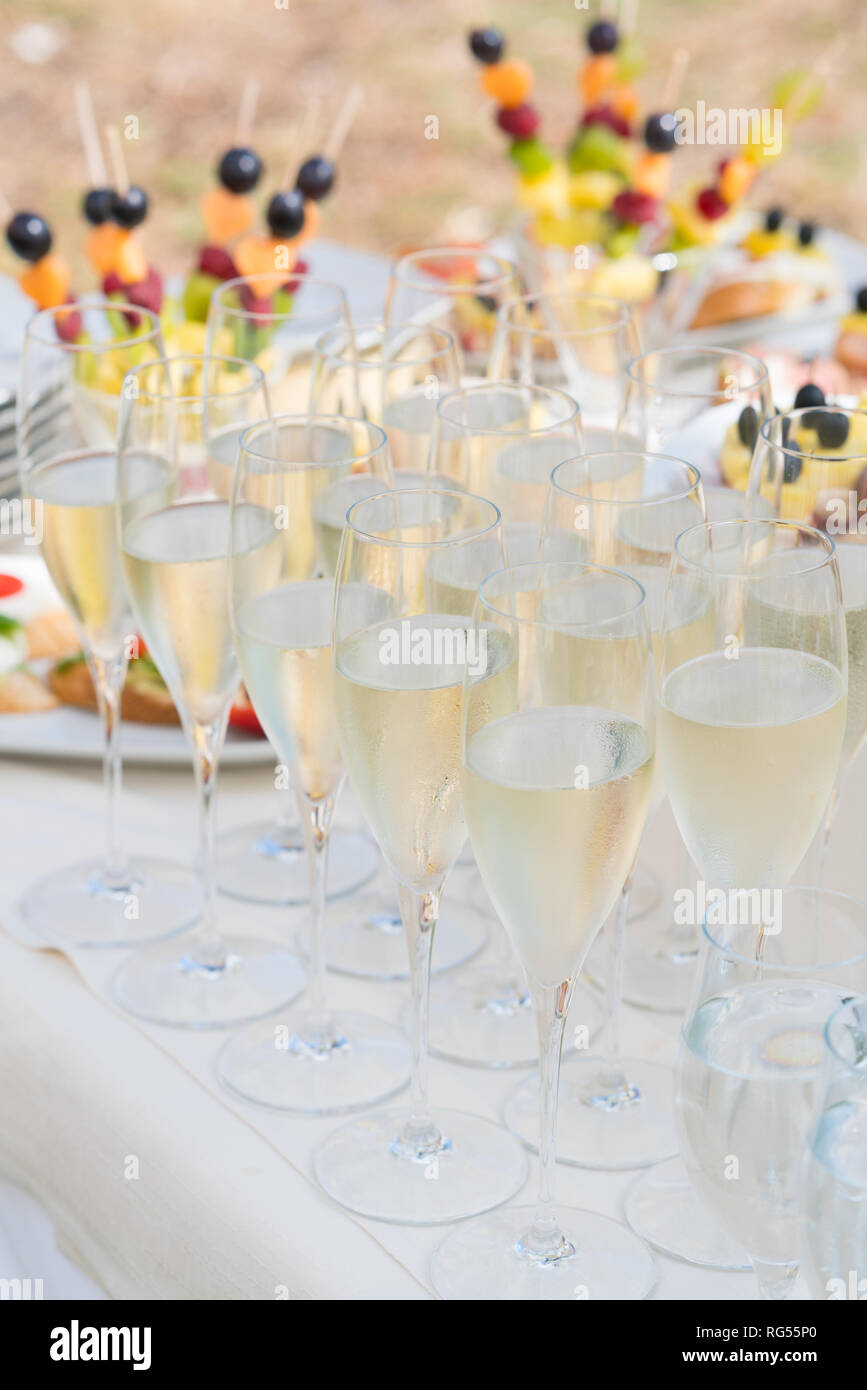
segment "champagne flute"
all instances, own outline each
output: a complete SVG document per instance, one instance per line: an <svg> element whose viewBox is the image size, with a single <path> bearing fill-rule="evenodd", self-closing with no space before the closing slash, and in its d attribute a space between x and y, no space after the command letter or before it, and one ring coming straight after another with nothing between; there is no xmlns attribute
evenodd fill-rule
<svg viewBox="0 0 867 1390"><path fill-rule="evenodd" d="M228 602L229 504L225 494L225 462L247 424L269 413L262 370L238 358L197 356L162 359L134 368L125 379L119 424L117 520L123 573L140 630L175 703L191 745L199 800L204 914L196 932L180 947L173 944L132 955L114 974L114 997L128 1011L154 1022L194 1028L229 1026L267 1015L294 998L304 985L304 971L296 957L274 943L245 933L226 937L218 931L215 906L214 819L217 769L230 707L240 679L230 626ZM279 541L253 506L246 513L246 550L234 560L252 591L262 571L275 573L280 561ZM140 502L138 480L144 466L163 479L161 490Z"/></svg>
<svg viewBox="0 0 867 1390"><path fill-rule="evenodd" d="M438 399L458 386L458 360L452 335L434 326L409 323L387 332L383 324L376 322L332 329L318 339L312 372L311 407L369 419L387 431L395 488L451 487L450 481L427 474L430 439ZM394 892L373 884L364 894L354 896L329 913L330 969L365 978L408 979L404 929ZM432 972L448 970L480 953L488 933L483 917L460 903L451 906L437 927L437 958ZM320 501L320 523L329 554L329 572L333 573L347 510L353 502L382 490L375 480L360 474L335 485ZM307 940L302 928L302 950Z"/></svg>
<svg viewBox="0 0 867 1390"><path fill-rule="evenodd" d="M210 354L226 353L257 364L265 373L271 408L276 414L308 410L311 372L316 340L326 331L351 324L347 296L339 285L305 274L270 273L263 276L239 277L225 282L210 296L205 351ZM243 825L222 833L218 840L218 886L221 891L245 901L279 904L306 903L309 879L301 834L292 814L293 798L280 791L278 819ZM328 897L350 894L376 873L376 854L368 837L340 828L333 833L329 865ZM230 497L235 462L234 453L226 459L225 496Z"/></svg>
<svg viewBox="0 0 867 1390"><path fill-rule="evenodd" d="M491 502L460 491L403 489L356 503L349 512L338 567L334 635L335 691L340 744L355 791L396 883L410 954L411 970L413 1082L409 1108L376 1112L338 1129L315 1151L314 1172L325 1191L345 1207L370 1217L414 1224L447 1222L490 1209L511 1196L525 1179L526 1159L518 1141L491 1121L457 1111L431 1112L428 1105L427 1018L430 956L443 886L467 836L460 791L461 685L464 667L471 664L491 709L508 709L515 672L505 635L491 629L484 644L471 641L472 588L455 590L450 608L444 609L431 571L449 554L462 577L475 572L477 583L503 560L499 512Z"/></svg>
<svg viewBox="0 0 867 1390"><path fill-rule="evenodd" d="M746 489L752 446L761 425L774 413L766 365L754 355L729 348L680 346L645 352L626 366L627 385L621 427L642 440L638 447L675 456L695 465L703 476L709 520L716 520L721 506L707 497L707 484L721 468L735 498ZM700 942L698 926L682 926L667 913L644 923L625 964L623 992L626 1001L651 1009L681 1014L687 1003ZM637 879L646 869L639 861ZM682 873L691 874L691 866L685 863Z"/></svg>
<svg viewBox="0 0 867 1390"><path fill-rule="evenodd" d="M431 325L408 323L387 331L380 321L333 328L317 339L312 370L311 406L315 410L358 416L380 425L387 432L393 471L418 475L426 470L436 407L440 397L459 386L459 364L453 336L445 330Z"/></svg>
<svg viewBox="0 0 867 1390"><path fill-rule="evenodd" d="M845 625L833 543L815 529L773 519L761 518L700 525L684 532L674 544L669 591L675 604L666 603L659 677L659 744L669 798L682 836L706 892L782 888L801 863L831 795L846 722L847 659ZM720 1231L681 1167L665 1165L669 1171L640 1178L627 1198L627 1215L641 1234L653 1232L654 1244L681 1257L719 1267L731 1267L738 1259L731 1232ZM691 595L711 608L715 623L704 653L684 661L678 635L677 610ZM814 630L792 626L774 646L766 641L767 609L784 599L813 612ZM692 920L701 917L693 900Z"/></svg>
<svg viewBox="0 0 867 1390"><path fill-rule="evenodd" d="M867 919L865 904L842 894L794 886L775 893L744 892L732 894L705 920L701 961L692 1003L679 1040L677 1063L677 1112L684 1156L694 1183L722 1223L749 1251L762 1299L779 1300L791 1297L799 1266L800 1177L822 1093L823 1034L828 1019L867 984ZM820 1151L828 1161L827 1140L841 1114L839 1107L828 1123L827 1109L818 1126ZM845 1235L838 1224L834 1232L845 1239L857 1229L853 1223ZM831 1273L846 1280L849 1268L836 1267ZM832 1239L832 1262L844 1252ZM820 1202L813 1210L820 1218L828 1210ZM857 1140L857 1126L852 1126L848 1138Z"/></svg>
<svg viewBox="0 0 867 1390"><path fill-rule="evenodd" d="M788 411L765 421L757 441L748 494L754 510L764 503L774 515L818 526L834 538L842 587L848 649L848 694L847 719L839 775L820 836L818 878L821 883L842 781L867 739L867 525L859 526L858 483L867 465L867 412L821 407ZM776 643L783 630L791 626L812 626L814 617L781 594L779 605L766 609L766 641Z"/></svg>
<svg viewBox="0 0 867 1390"><path fill-rule="evenodd" d="M124 374L138 363L159 356L163 349L158 317L136 306L106 300L91 302L85 310L51 309L37 313L28 325L22 358L17 424L22 496L33 502L41 529L41 552L54 583L75 621L92 679L105 732L104 774L106 815L104 856L54 872L28 889L22 906L29 924L39 935L63 947L104 947L138 945L171 935L193 924L201 910L201 889L194 873L166 860L126 854L118 830L121 783L120 702L128 659L136 650L135 630L121 571L115 528L117 425ZM144 464L131 483L133 502L145 507L159 494L163 478ZM82 313L84 333L71 342L64 326L71 313Z"/></svg>
<svg viewBox="0 0 867 1390"><path fill-rule="evenodd" d="M502 512L506 560L512 565L538 559L540 525L551 469L583 448L582 422L577 404L564 390L514 382L490 381L469 386L443 397L438 406L431 445L430 469L492 500ZM516 1067L532 1065L536 1051L535 1026L527 983L500 923L495 922L494 959L436 981L431 990L431 1051L448 1059L479 1066ZM595 1001L583 989L575 1002L583 1024L589 1027L599 1021ZM461 580L456 568L449 560L442 602L449 605L448 591Z"/></svg>
<svg viewBox="0 0 867 1390"><path fill-rule="evenodd" d="M365 474L387 488L390 476L385 432L361 420L319 415L282 416L252 426L242 435L232 503L230 602L235 643L247 692L292 783L304 829L310 876L312 975L307 999L277 1019L252 1025L226 1043L217 1062L221 1078L236 1094L276 1108L319 1113L342 1111L379 1101L401 1089L409 1078L409 1053L403 1033L376 1017L329 1008L326 998L324 932L326 863L331 830L344 775L337 739L331 646L335 583L326 574L317 540L317 502L343 479ZM249 572L250 509L270 529L277 547L277 563Z"/></svg>
<svg viewBox="0 0 867 1390"><path fill-rule="evenodd" d="M820 1105L802 1181L803 1228L801 1245L804 1271L813 1296L818 1299L863 1299L867 1288L867 994L846 1000L829 1019L824 1032L825 1049ZM866 929L864 904L851 901L852 913L860 924L862 936Z"/></svg>
<svg viewBox="0 0 867 1390"><path fill-rule="evenodd" d="M562 389L580 403L585 431L614 432L623 416L626 364L638 355L640 348L630 305L598 294L563 292L540 295L524 295L503 305L499 311L497 329L491 351L488 374L492 380L510 380ZM587 447L600 450L608 440L592 440Z"/></svg>
<svg viewBox="0 0 867 1390"><path fill-rule="evenodd" d="M496 328L496 312L504 302L518 296L521 291L518 267L512 261L471 247L452 246L418 250L402 256L393 266L386 298L385 320L388 333L408 323L421 323L446 329L453 337L459 354L461 378L483 378L486 374L490 348Z"/></svg>
<svg viewBox="0 0 867 1390"><path fill-rule="evenodd" d="M692 465L667 456L623 451L580 456L559 465L552 473L542 528L542 557L568 561L586 560L619 568L642 585L654 659L659 660L665 590L672 547L680 531L704 519L704 501L698 470ZM620 1041L622 977L632 873L630 869L608 932L609 956L606 977L608 1036L604 1053L572 1056L562 1065L568 1100L560 1115L558 1156L562 1161L599 1168L628 1168L656 1163L676 1153L670 1068L642 1057L622 1056ZM537 1143L537 1077L530 1077L516 1088L506 1106L506 1122L527 1144ZM708 606L687 596L681 611L679 637L684 655L703 650L710 618ZM616 644L597 644L593 671L596 684L585 702L609 705L608 685L620 678ZM665 797L664 768L658 750L649 809L657 810Z"/></svg>
<svg viewBox="0 0 867 1390"><path fill-rule="evenodd" d="M464 683L462 783L469 829L483 879L528 975L537 1019L542 1084L539 1090L539 1192L536 1206L508 1207L454 1230L435 1252L431 1269L436 1292L449 1299L570 1300L641 1299L654 1284L654 1261L644 1243L618 1222L589 1211L553 1207L559 1060L570 996L594 938L614 904L634 858L650 800L654 758L653 666L643 589L627 575L601 566L554 562L518 566L490 576L480 587L475 617L479 630L503 635L518 665L509 708L496 708L468 673ZM599 690L597 672L600 645L618 677Z"/></svg>

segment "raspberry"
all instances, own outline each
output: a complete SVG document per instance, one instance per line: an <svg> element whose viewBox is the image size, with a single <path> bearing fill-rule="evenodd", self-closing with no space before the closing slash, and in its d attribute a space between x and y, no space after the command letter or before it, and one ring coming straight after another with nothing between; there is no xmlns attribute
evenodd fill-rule
<svg viewBox="0 0 867 1390"><path fill-rule="evenodd" d="M696 199L696 206L705 218L712 221L720 218L728 212L728 206L715 187L709 187L700 191Z"/></svg>
<svg viewBox="0 0 867 1390"><path fill-rule="evenodd" d="M657 213L658 200L651 195L634 190L626 190L617 195L612 204L612 210L615 216L623 223L641 225L655 220Z"/></svg>
<svg viewBox="0 0 867 1390"><path fill-rule="evenodd" d="M510 108L501 108L496 114L497 126L515 139L526 139L533 135L539 127L540 121L539 115L535 108L527 102L516 107Z"/></svg>
<svg viewBox="0 0 867 1390"><path fill-rule="evenodd" d="M214 245L209 245L202 248L199 258L198 268L201 272L210 274L221 280L232 279L238 277L238 271L230 255L224 248Z"/></svg>
<svg viewBox="0 0 867 1390"><path fill-rule="evenodd" d="M621 137L628 138L630 133L629 123L616 113L610 106L603 104L588 107L583 118L582 125L605 125Z"/></svg>

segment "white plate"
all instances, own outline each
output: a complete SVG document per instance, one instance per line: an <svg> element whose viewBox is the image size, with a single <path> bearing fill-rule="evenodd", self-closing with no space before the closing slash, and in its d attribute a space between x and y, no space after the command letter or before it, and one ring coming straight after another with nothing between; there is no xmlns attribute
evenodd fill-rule
<svg viewBox="0 0 867 1390"><path fill-rule="evenodd" d="M93 761L103 758L102 724L94 713L70 707L29 714L0 714L0 755L59 760ZM127 722L122 726L121 737L123 758L125 763L191 766L192 752L180 727L146 725ZM257 738L230 728L221 759L221 766L232 765L252 766L277 763L276 757L266 738Z"/></svg>

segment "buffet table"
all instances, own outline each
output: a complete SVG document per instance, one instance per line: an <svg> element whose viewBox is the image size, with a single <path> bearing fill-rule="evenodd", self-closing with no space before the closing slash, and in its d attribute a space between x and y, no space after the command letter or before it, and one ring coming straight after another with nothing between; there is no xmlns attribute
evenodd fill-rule
<svg viewBox="0 0 867 1390"><path fill-rule="evenodd" d="M229 1096L215 1077L214 1060L224 1036L152 1027L123 1014L107 997L106 984L120 952L79 952L74 959L33 945L14 908L27 883L47 868L91 849L100 829L101 791L98 768L87 764L57 766L4 758L0 802L4 871L0 919L0 999L4 1044L0 1056L0 1169L5 1177L31 1191L54 1221L61 1246L111 1297L150 1299L422 1299L431 1297L426 1260L444 1232L365 1222L341 1210L318 1190L309 1164L314 1146L340 1120L271 1113ZM128 770L123 831L135 847L180 857L195 844L195 809L190 772L137 766ZM496 1118L520 1072L499 1073L432 1061L432 1100ZM867 798L863 757L845 789L828 882L863 894L863 867L856 858ZM714 1272L660 1257L656 1298L751 1299L756 1289L752 1275ZM562 1200L615 1215L633 1176L559 1167L558 1188ZM267 770L229 768L222 780L222 821L227 827L268 813L273 801ZM399 1022L407 995L406 984L364 982L331 976L334 999ZM678 1019L625 1009L625 1048L662 1060L672 1059ZM289 940L304 917L303 909L253 908L223 897L220 905L225 925ZM680 849L666 809L648 831L645 851L660 873L680 868ZM340 821L359 823L348 798Z"/></svg>

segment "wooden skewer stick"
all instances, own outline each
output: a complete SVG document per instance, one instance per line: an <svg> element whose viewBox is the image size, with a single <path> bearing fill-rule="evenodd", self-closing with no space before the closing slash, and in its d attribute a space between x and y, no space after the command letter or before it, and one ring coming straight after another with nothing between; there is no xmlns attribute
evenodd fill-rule
<svg viewBox="0 0 867 1390"><path fill-rule="evenodd" d="M234 143L236 147L249 145L261 88L258 80L254 78L248 78L245 82L241 97L234 135Z"/></svg>
<svg viewBox="0 0 867 1390"><path fill-rule="evenodd" d="M690 52L685 48L676 48L673 54L671 63L661 97L661 110L665 112L671 112L674 108L681 90L690 59Z"/></svg>
<svg viewBox="0 0 867 1390"><path fill-rule="evenodd" d="M819 54L815 61L810 66L786 103L784 110L797 112L798 104L804 101L815 84L823 82L833 69L843 49L852 39L843 34L838 34Z"/></svg>
<svg viewBox="0 0 867 1390"><path fill-rule="evenodd" d="M123 149L123 143L118 128L113 125L108 125L104 129L109 151L109 155L112 167L114 183L117 192L121 197L125 197L129 190L129 181Z"/></svg>
<svg viewBox="0 0 867 1390"><path fill-rule="evenodd" d="M101 148L90 87L87 81L83 80L75 84L75 100L79 126L87 164L90 183L93 188L106 186L108 179L106 167Z"/></svg>
<svg viewBox="0 0 867 1390"><path fill-rule="evenodd" d="M335 164L338 158L361 104L363 95L361 84L354 84L348 91L338 112L323 150L325 156Z"/></svg>
<svg viewBox="0 0 867 1390"><path fill-rule="evenodd" d="M314 138L316 129L319 123L321 104L317 96L309 100L297 124L291 142L292 148L280 186L283 190L291 188L301 162L314 152Z"/></svg>
<svg viewBox="0 0 867 1390"><path fill-rule="evenodd" d="M617 26L619 39L628 38L636 32L638 18L639 0L621 0L619 7L618 22Z"/></svg>

